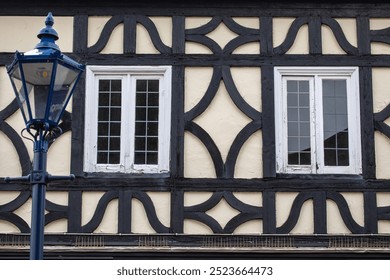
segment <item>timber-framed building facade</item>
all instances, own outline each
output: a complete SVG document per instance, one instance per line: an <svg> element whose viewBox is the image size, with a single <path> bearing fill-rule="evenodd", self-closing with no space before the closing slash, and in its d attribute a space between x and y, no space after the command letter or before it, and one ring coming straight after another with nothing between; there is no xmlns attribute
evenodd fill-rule
<svg viewBox="0 0 390 280"><path fill-rule="evenodd" d="M35 36L49 8L53 13L61 51L86 65L86 71L60 124L64 134L51 145L49 153L49 173L76 174L76 181L49 184L46 203L45 256L49 258L125 258L161 256L178 257L286 257L309 256L387 257L390 249L390 90L390 5L367 3L266 3L262 1L195 3L188 4L172 1L164 5L153 1L149 3L110 1L85 4L69 1L65 4L37 4L27 1L26 6L2 3L0 13L0 33L6 42L0 43L0 177L28 175L32 159L30 143L21 137L22 121L6 72L15 50L27 51L37 43ZM28 185L0 183L0 258L26 258L29 247L31 193Z"/></svg>

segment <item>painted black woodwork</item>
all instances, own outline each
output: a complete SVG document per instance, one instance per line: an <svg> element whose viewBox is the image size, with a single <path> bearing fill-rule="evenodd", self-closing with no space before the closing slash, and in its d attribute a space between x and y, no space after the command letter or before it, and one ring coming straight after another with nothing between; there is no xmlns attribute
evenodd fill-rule
<svg viewBox="0 0 390 280"><path fill-rule="evenodd" d="M59 7L54 15L74 15L74 52L69 55L90 65L173 65L172 91L171 168L169 177L102 174L85 174L83 170L85 86L85 78L81 79L73 98L72 114L68 112L64 115L61 125L64 131L72 131L72 153L71 170L78 178L72 183L54 183L48 191L68 192L68 205L59 205L47 200L46 224L63 219L67 220L67 233L93 233L101 223L110 201L118 201L118 234L133 234L131 216L133 199L137 199L144 206L149 224L159 234L184 233L184 221L190 219L205 224L215 234L231 234L243 223L253 220L263 221L261 231L265 234L289 234L297 224L304 203L310 201L313 205L313 216L314 234L327 234L327 201L335 202L346 228L353 234L378 234L378 221L390 221L390 206L378 206L376 196L390 191L390 180L375 180L375 154L374 131L378 131L390 139L390 127L385 122L390 116L390 104L379 113L373 113L372 80L372 67L390 67L390 55L371 55L370 44L376 42L390 44L390 27L382 30L370 30L369 19L376 17L390 17L388 6L371 6L357 5L339 9L327 8L314 8L307 5L286 8L282 5L271 7L192 9L188 8L174 9L119 9L114 6L105 10L95 7L78 11ZM362 176L277 176L275 166L274 83L273 66L359 66L363 171ZM236 136L224 162L218 147L209 134L193 120L206 110L215 96L221 81L225 84L228 94L238 109L251 120ZM204 179L184 178L184 133L190 133L196 136L205 147L213 161L216 178ZM235 179L234 172L240 150L248 138L261 129L263 148L262 154L264 179L249 180ZM235 85L231 73L231 67L257 67L261 69L262 111L258 111L244 100ZM186 67L213 67L213 75L208 88L200 102L188 112L184 111L184 83ZM30 231L28 224L13 212L29 200L30 194L29 186L0 183L0 191L20 191L18 197L0 207L0 218L12 224L23 234ZM19 134L6 121L19 108L14 100L0 112L0 131L9 138L18 154L23 175L29 174L30 163L28 150ZM169 225L164 225L159 219L149 192L162 192L170 194L171 212ZM88 30L88 16L108 14L112 16L103 29L97 42L91 46L87 46ZM173 32L172 46L166 46L162 41L155 25L150 19L151 15L172 16ZM276 202L278 193L284 192L296 193L288 218L282 225L276 225ZM296 18L291 26L283 43L277 47L272 44L273 17L292 17ZM142 25L148 32L159 54L137 54L135 42L137 24ZM321 26L328 26L346 55L322 55ZM123 54L100 54L106 45L115 27L124 24ZM364 197L364 224L358 224L354 219L344 193L359 193ZM309 55L286 54L296 39L299 29L308 24L309 36ZM86 224L82 224L83 193L101 192L102 196L97 205L92 218ZM207 212L223 200L238 213L223 226ZM351 46L335 18L350 17L356 18L358 46ZM206 35L222 23L238 36L222 48ZM186 207L184 200L185 193L210 192L211 198L196 205ZM208 23L198 28L186 29L184 20L190 16L213 16ZM260 25L258 29L243 27L234 21L234 16L250 16L259 18ZM261 193L262 199L257 207L237 199L237 192ZM210 49L213 54L186 54L185 47L186 42L194 42ZM251 42L259 42L259 54L235 54L234 49ZM0 53L0 65L8 64L13 54ZM22 15L27 12L14 8L10 14ZM39 8L28 12L32 15L39 15L43 9ZM107 240L115 241L115 236L107 236ZM180 240L175 244L185 244L185 240Z"/></svg>

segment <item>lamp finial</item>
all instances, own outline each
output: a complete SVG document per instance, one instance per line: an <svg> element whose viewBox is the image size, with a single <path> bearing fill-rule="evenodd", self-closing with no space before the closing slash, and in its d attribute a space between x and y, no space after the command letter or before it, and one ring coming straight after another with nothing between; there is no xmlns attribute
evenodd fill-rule
<svg viewBox="0 0 390 280"><path fill-rule="evenodd" d="M41 29L37 36L42 41L35 47L38 48L47 47L59 50L59 48L55 43L55 41L59 39L59 37L57 31L52 27L54 23L54 19L52 14L53 13L49 12L45 20L46 27L42 29Z"/></svg>

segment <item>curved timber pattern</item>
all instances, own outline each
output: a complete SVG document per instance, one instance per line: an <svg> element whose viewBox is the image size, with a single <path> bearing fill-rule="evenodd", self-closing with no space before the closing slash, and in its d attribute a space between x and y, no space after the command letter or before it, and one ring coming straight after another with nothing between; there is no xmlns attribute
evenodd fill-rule
<svg viewBox="0 0 390 280"><path fill-rule="evenodd" d="M89 14L78 14L74 15L74 53L70 54L90 65L172 65L174 74L172 80L172 114L171 167L170 177L138 176L118 176L107 174L84 174L82 169L84 124L84 78L75 93L72 113L66 112L60 127L65 131L72 131L72 172L78 176L74 183L53 183L48 191L64 193L68 198L66 206L47 200L46 224L66 220L68 233L95 233L107 215L109 203L115 202L117 216L110 219L117 219L117 233L135 233L133 218L140 216L134 212L133 201L138 200L144 209L151 228L157 233L185 233L185 221L193 220L202 224L214 233L230 234L246 223L252 221L261 221L257 232L271 234L287 234L293 232L299 222L304 204L309 202L313 211L312 225L314 234L326 234L333 217L329 216L328 207L330 202L335 205L347 230L354 234L377 234L379 221L390 221L390 205L378 205L376 196L389 191L389 180L375 180L375 159L374 130L379 131L390 139L390 127L385 122L390 116L390 105L374 115L373 111L371 67L390 67L390 57L386 55L371 56L370 47L372 42L390 44L390 26L381 30L370 30L369 17L349 10L314 9L309 17L298 11L282 43L277 46L273 46L273 18L267 8L250 10L251 19L258 19L260 28L250 28L240 24L225 12L218 16L219 9L210 11L211 19L205 24L196 28L186 28L187 13L193 16L193 12L189 10L173 13L163 10L159 16L172 18L172 47L164 44L154 21L146 15L136 14L133 10L113 11L112 16L106 23L96 43L91 46L87 46ZM358 178L328 176L314 177L279 178L275 171L275 144L273 70L274 65L283 66L325 66L350 65L360 67L363 176ZM225 161L222 157L220 148L205 129L196 123L196 118L206 111L215 97L222 82L227 93L239 112L250 120L234 137ZM184 132L192 133L205 147L213 162L216 178L197 179L183 178L184 152ZM258 131L262 131L263 152L262 157L264 179L237 179L234 172L241 149L248 139ZM0 192L18 192L17 197L0 205L0 219L12 225L22 233L30 232L28 222L16 211L27 203L31 195L28 186L0 183ZM261 71L261 89L262 113L246 102L236 85L231 72L231 67L258 67ZM211 81L199 102L190 111L184 112L184 84L186 67L211 67L213 71ZM0 131L9 139L18 155L23 176L28 174L31 163L27 149L18 132L7 123L7 119L19 109L15 100L0 111ZM137 54L136 41L137 25L142 25L147 31L154 46L160 54ZM322 44L321 29L328 26L345 55L322 55ZM123 54L102 54L114 30L123 24ZM307 24L309 55L287 54L296 41L299 30ZM352 46L336 18L356 18L358 47ZM170 195L170 224L163 223L159 217L159 202L152 199L152 193L161 193ZM363 198L364 223L357 222L347 199L347 193L360 194ZM222 24L237 35L223 46L208 36ZM296 195L288 209L284 205L282 210L289 213L285 221L278 221L279 194L295 193ZM82 221L83 211L89 202L86 195L92 192L101 194L88 221ZM216 207L230 207L235 214L223 223L209 213ZM191 206L185 204L185 195L195 195L199 192L210 193L210 198ZM186 54L186 43L196 43L210 50L211 54ZM249 43L259 43L259 54L235 54L235 50ZM239 198L238 193L256 193L261 197L255 207ZM242 17L247 16L248 9L236 9L231 13ZM275 17L292 17L291 11L281 9ZM0 61L4 67L9 53L0 53Z"/></svg>

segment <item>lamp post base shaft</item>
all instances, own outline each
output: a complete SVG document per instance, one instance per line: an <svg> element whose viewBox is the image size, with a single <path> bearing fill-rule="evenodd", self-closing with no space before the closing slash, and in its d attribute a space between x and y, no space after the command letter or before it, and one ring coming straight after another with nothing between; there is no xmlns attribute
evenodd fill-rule
<svg viewBox="0 0 390 280"><path fill-rule="evenodd" d="M45 215L45 204L46 184L34 184L32 187L32 217L31 221L32 225L31 227L30 252L30 260L42 260L43 258L44 235Z"/></svg>

